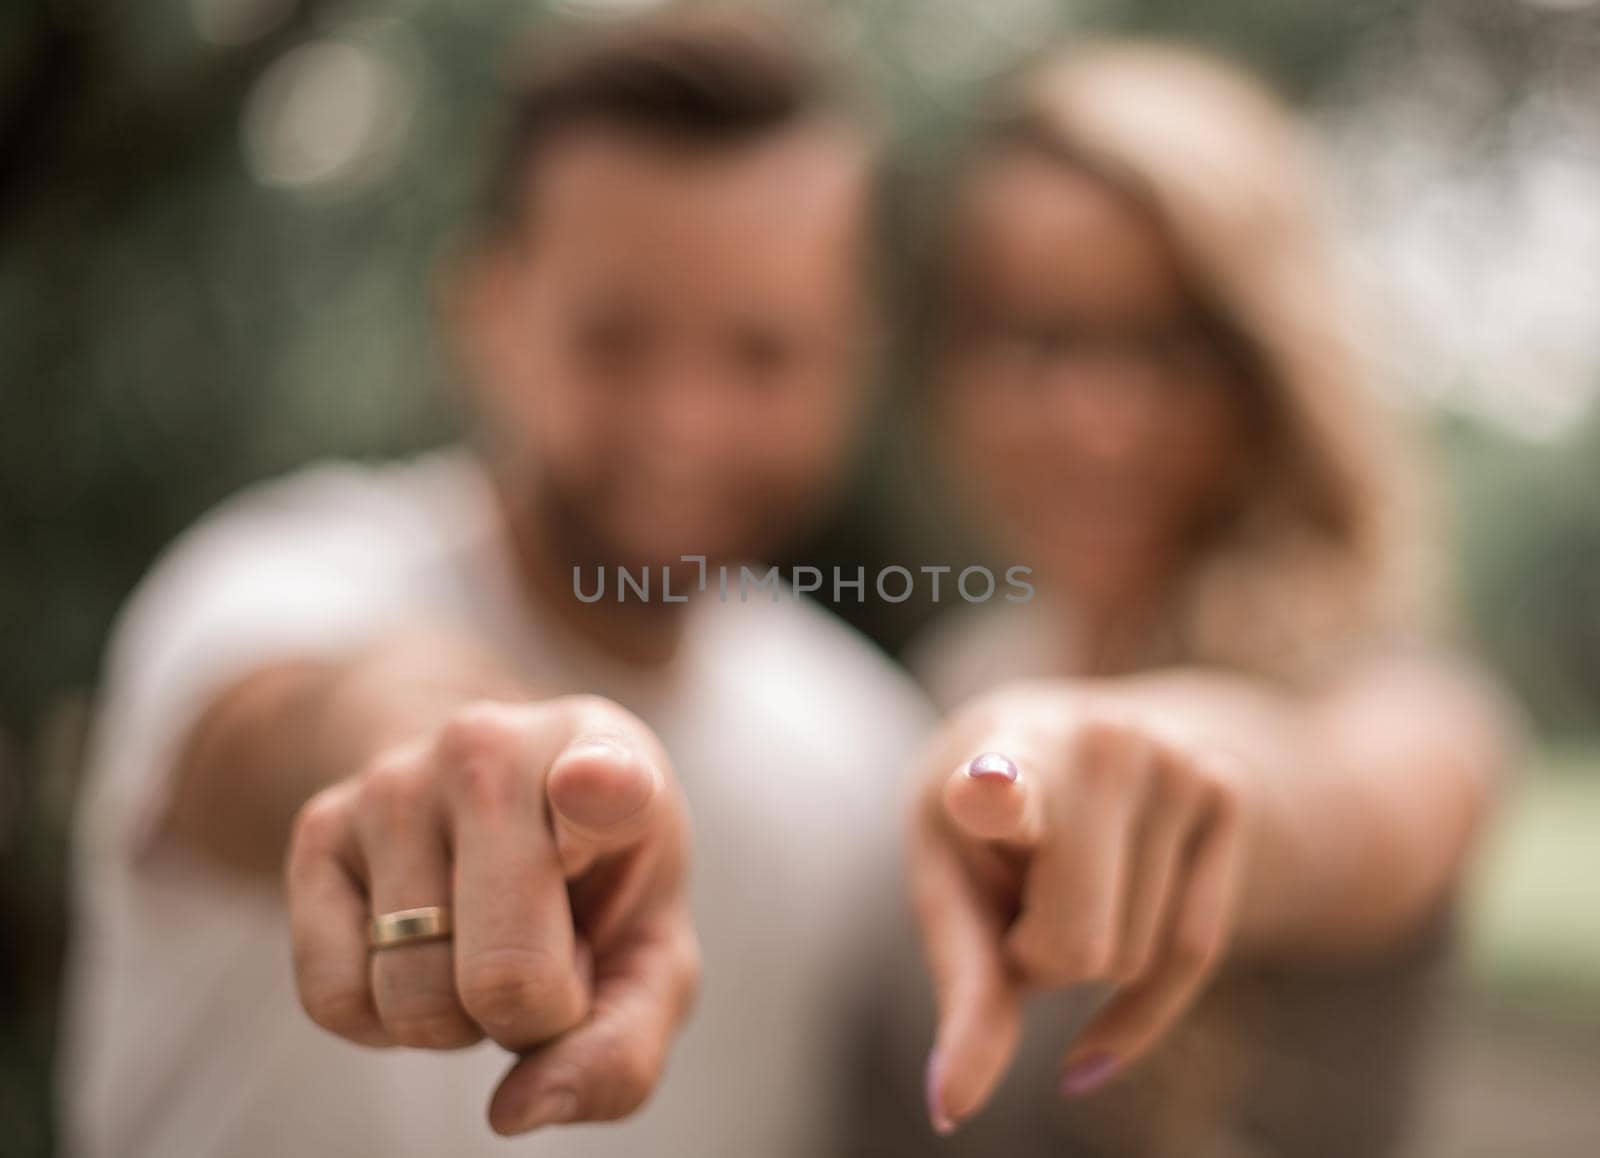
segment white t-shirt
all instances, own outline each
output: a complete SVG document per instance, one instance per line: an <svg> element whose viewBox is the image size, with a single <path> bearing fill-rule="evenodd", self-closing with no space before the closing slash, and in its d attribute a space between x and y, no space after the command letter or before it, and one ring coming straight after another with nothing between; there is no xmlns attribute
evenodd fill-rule
<svg viewBox="0 0 1600 1158"><path fill-rule="evenodd" d="M1058 603L1041 590L1030 602L1014 604L996 602L961 608L937 619L913 639L905 654L907 665L941 711L951 711L968 700L1012 680L1053 678L1066 674L1069 653L1067 619Z"/></svg>
<svg viewBox="0 0 1600 1158"><path fill-rule="evenodd" d="M444 452L398 466L318 466L231 500L185 536L141 587L115 634L76 842L76 906L60 1082L68 1152L89 1158L291 1155L494 1155L812 1158L833 1150L848 996L873 942L899 921L894 880L897 784L929 719L910 681L845 626L787 591L695 600L681 653L667 674L649 678L607 663L531 611L516 592L485 478L466 455ZM174 842L153 840L176 747L212 696L244 673L281 657L341 653L399 619L421 615L471 625L548 685L608 695L637 713L662 736L689 798L695 833L693 897L706 966L701 998L651 1102L625 1123L559 1128L508 1141L491 1134L486 1103L512 1058L489 1042L461 1052L363 1049L318 1029L295 1000L284 909L275 891L207 867Z"/></svg>

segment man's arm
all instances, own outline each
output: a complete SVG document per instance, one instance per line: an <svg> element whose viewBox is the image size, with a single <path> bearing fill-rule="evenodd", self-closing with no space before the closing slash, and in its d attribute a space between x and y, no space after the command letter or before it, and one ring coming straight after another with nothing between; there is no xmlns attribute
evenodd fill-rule
<svg viewBox="0 0 1600 1158"><path fill-rule="evenodd" d="M396 632L339 660L280 660L257 669L222 690L203 711L181 747L164 828L188 846L228 869L278 879L295 813L315 792L359 770L377 751L435 727L454 707L480 699L527 699L534 693L485 648L458 632L436 627L416 627Z"/></svg>

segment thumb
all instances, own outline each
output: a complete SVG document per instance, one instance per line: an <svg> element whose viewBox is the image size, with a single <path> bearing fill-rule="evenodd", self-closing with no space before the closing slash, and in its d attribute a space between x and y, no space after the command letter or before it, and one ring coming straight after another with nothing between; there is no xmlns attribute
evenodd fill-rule
<svg viewBox="0 0 1600 1158"><path fill-rule="evenodd" d="M597 858L621 852L644 840L662 809L665 779L652 760L625 740L604 734L575 737L554 759L548 771L545 788L560 861L568 880L584 874Z"/></svg>
<svg viewBox="0 0 1600 1158"><path fill-rule="evenodd" d="M1002 951L1004 928L998 912L982 895L951 846L930 833L914 857L915 900L936 997L938 1026L935 1043L927 1064L926 1093L930 1120L937 1133L948 1134L985 1104L1014 1057L1020 1033L1021 995L1009 974Z"/></svg>

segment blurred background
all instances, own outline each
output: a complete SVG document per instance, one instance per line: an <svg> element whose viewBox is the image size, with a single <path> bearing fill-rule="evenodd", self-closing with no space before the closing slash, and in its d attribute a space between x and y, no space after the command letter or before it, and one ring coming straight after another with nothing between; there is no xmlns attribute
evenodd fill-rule
<svg viewBox="0 0 1600 1158"><path fill-rule="evenodd" d="M119 603L167 540L225 493L318 456L384 456L437 443L457 433L446 367L429 328L435 269L470 201L505 44L561 21L609 20L650 5L629 0L9 0L0 22L0 1155L50 1153L50 1067L65 919L63 849L104 634ZM1430 1089L1417 1154L1454 1158L1600 1155L1600 844L1600 4L1590 0L1069 0L838 0L806 7L906 134L903 161L938 152L976 86L1050 37L1133 30L1203 42L1261 70L1310 114L1327 148L1329 190L1349 266L1397 397L1427 434L1446 484L1467 637L1523 702L1531 722L1530 770L1489 843L1468 902L1465 975ZM940 513L919 485L916 441L889 411L846 513L802 553L812 563L931 559ZM872 603L838 609L894 652L930 609Z"/></svg>

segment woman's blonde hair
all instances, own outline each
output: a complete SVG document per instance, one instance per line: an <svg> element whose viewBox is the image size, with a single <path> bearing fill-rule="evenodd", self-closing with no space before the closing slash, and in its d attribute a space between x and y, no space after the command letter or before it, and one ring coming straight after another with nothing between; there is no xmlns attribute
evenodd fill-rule
<svg viewBox="0 0 1600 1158"><path fill-rule="evenodd" d="M1249 488L1188 572L1173 608L1179 658L1305 680L1354 645L1425 629L1437 606L1437 569L1413 465L1399 444L1396 416L1382 409L1334 265L1309 157L1296 120L1267 90L1228 64L1191 50L1154 44L1107 43L1050 57L1024 73L1002 103L985 142L1001 149L1015 143L1044 150L1142 203L1165 231L1196 293L1243 343L1268 417L1265 453Z"/></svg>

